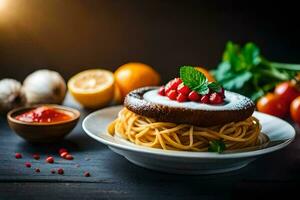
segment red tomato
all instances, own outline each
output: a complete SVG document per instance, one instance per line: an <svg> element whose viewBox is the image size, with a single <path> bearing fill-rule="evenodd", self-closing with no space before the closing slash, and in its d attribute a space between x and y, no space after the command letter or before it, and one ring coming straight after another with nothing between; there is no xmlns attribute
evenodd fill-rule
<svg viewBox="0 0 300 200"><path fill-rule="evenodd" d="M293 101L290 106L290 113L293 120L299 125L300 125L300 96L295 99Z"/></svg>
<svg viewBox="0 0 300 200"><path fill-rule="evenodd" d="M275 88L274 93L278 95L281 98L285 100L289 104L296 98L299 96L300 96L300 91L298 91L294 84L291 82L289 81L278 84Z"/></svg>
<svg viewBox="0 0 300 200"><path fill-rule="evenodd" d="M283 117L287 115L289 107L289 104L285 103L287 102L279 96L272 93L269 93L259 99L257 103L257 107L258 111L262 112L279 117Z"/></svg>

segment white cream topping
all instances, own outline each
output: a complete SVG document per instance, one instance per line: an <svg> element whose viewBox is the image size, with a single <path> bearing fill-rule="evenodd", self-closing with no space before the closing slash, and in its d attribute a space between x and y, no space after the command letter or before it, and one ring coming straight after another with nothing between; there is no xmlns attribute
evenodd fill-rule
<svg viewBox="0 0 300 200"><path fill-rule="evenodd" d="M210 111L217 110L234 110L238 108L242 108L247 104L249 100L245 97L241 95L232 92L226 91L225 92L225 96L224 103L222 104L216 105L212 105L194 102L190 101L184 102L178 102L174 100L170 100L168 97L159 95L157 89L153 90L151 90L145 93L143 96L146 101L154 103L172 107L187 108L201 110L212 110Z"/></svg>

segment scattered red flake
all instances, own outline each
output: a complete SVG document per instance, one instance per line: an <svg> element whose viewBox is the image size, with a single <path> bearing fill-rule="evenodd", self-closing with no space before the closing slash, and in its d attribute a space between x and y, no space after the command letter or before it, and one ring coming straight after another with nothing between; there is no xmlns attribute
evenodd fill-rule
<svg viewBox="0 0 300 200"><path fill-rule="evenodd" d="M63 158L65 158L68 154L68 152L63 152L59 155Z"/></svg>
<svg viewBox="0 0 300 200"><path fill-rule="evenodd" d="M64 174L64 170L61 168L60 167L57 171L59 175L60 173L60 175Z"/></svg>
<svg viewBox="0 0 300 200"><path fill-rule="evenodd" d="M67 149L63 148L60 148L59 150L59 154L62 154L63 152L67 152Z"/></svg>
<svg viewBox="0 0 300 200"><path fill-rule="evenodd" d="M69 154L64 157L64 158L68 160L73 160L74 159L72 155Z"/></svg>
<svg viewBox="0 0 300 200"><path fill-rule="evenodd" d="M51 169L50 171L53 175L54 174L56 173L55 169Z"/></svg>
<svg viewBox="0 0 300 200"><path fill-rule="evenodd" d="M25 165L28 169L29 168L31 167L31 163L30 162L26 162Z"/></svg>
<svg viewBox="0 0 300 200"><path fill-rule="evenodd" d="M48 156L46 159L46 162L51 164L54 163L54 158L52 156Z"/></svg>
<svg viewBox="0 0 300 200"><path fill-rule="evenodd" d="M40 169L39 168L35 168L35 172L39 173L40 171Z"/></svg>
<svg viewBox="0 0 300 200"><path fill-rule="evenodd" d="M15 158L17 159L21 159L22 158L22 154L20 153L15 153Z"/></svg>
<svg viewBox="0 0 300 200"><path fill-rule="evenodd" d="M90 173L89 172L85 172L84 175L86 177L90 177Z"/></svg>
<svg viewBox="0 0 300 200"><path fill-rule="evenodd" d="M36 160L39 160L40 159L40 155L36 153L37 154L33 154L33 158Z"/></svg>

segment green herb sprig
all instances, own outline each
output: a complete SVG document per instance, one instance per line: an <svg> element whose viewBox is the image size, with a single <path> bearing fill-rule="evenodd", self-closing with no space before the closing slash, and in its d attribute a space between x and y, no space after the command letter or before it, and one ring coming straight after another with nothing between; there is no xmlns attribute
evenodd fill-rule
<svg viewBox="0 0 300 200"><path fill-rule="evenodd" d="M218 82L222 84L225 89L239 93L249 97L255 101L266 93L271 90L279 83L294 78L297 73L300 72L300 65L296 64L291 64L272 62L263 57L260 53L258 46L253 43L248 43L241 47L239 45L232 42L228 42L224 51L222 61L218 66L216 70L213 71L214 76Z"/></svg>
<svg viewBox="0 0 300 200"><path fill-rule="evenodd" d="M208 82L208 80L205 75L201 72L195 69L194 67L190 66L182 66L180 69L180 77L185 85L189 87L192 90L197 92L202 95L208 94L210 90L214 91L215 92L220 92L222 88L221 85L216 82Z"/></svg>
<svg viewBox="0 0 300 200"><path fill-rule="evenodd" d="M226 147L225 143L221 140L213 140L215 141L211 141L210 140L209 145L208 151L211 152L215 152L220 153L224 151Z"/></svg>

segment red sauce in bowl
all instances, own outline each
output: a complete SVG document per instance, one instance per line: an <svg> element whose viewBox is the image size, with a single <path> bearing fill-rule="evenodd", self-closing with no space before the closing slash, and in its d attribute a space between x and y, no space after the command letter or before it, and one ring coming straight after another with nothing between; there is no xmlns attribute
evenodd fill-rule
<svg viewBox="0 0 300 200"><path fill-rule="evenodd" d="M51 123L65 121L72 119L72 115L68 114L64 111L60 110L59 109L45 106L42 106L26 112L15 117L15 119L16 119L23 122L42 123Z"/></svg>

